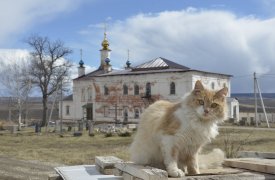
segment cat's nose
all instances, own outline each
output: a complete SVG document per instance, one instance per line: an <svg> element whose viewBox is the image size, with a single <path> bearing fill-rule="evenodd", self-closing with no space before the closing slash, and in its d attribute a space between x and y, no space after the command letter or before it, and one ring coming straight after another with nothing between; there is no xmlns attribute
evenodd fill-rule
<svg viewBox="0 0 275 180"><path fill-rule="evenodd" d="M204 109L204 113L207 113L205 114L209 113L209 110L208 109Z"/></svg>

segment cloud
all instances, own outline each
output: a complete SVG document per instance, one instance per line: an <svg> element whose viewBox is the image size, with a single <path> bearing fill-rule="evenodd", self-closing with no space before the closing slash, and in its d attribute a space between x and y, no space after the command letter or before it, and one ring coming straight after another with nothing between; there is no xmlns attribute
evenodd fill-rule
<svg viewBox="0 0 275 180"><path fill-rule="evenodd" d="M6 64L11 64L24 62L28 60L30 56L28 55L30 55L28 51L29 50L21 49L0 49L0 62Z"/></svg>
<svg viewBox="0 0 275 180"><path fill-rule="evenodd" d="M71 0L38 0L40 1L34 0L19 0L21 1L13 0L7 1L0 1L0 23L1 27L0 32L0 46L5 45L13 40L14 35L20 34L25 32L29 29L36 24L45 22L50 20L62 13L70 12L78 7L81 3L86 0L80 0L72 2Z"/></svg>
<svg viewBox="0 0 275 180"><path fill-rule="evenodd" d="M127 59L127 49L130 49L130 59L133 64L137 64L153 58L161 56L179 63L194 69L230 74L236 76L232 81L232 92L253 92L253 86L252 75L255 70L258 73L274 73L275 65L275 30L275 18L263 19L259 19L252 16L238 17L233 13L228 11L214 10L201 10L193 8L189 8L179 11L166 11L154 14L140 14L123 20L115 21L109 26L108 33L112 55L111 59L112 63L120 66L124 65ZM275 86L270 84L262 87L262 92L274 92ZM249 75L240 79L239 75ZM260 81L266 81L263 77ZM263 82L262 84L268 84Z"/></svg>

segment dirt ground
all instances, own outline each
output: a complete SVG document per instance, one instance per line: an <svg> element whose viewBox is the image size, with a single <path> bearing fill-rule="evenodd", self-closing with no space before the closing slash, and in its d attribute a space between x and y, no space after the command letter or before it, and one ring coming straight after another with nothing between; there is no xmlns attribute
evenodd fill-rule
<svg viewBox="0 0 275 180"><path fill-rule="evenodd" d="M47 163L36 161L31 161L19 160L11 158L0 156L0 179L3 180L47 180L50 173L54 173L54 167L58 166L62 166L62 165L51 163Z"/></svg>

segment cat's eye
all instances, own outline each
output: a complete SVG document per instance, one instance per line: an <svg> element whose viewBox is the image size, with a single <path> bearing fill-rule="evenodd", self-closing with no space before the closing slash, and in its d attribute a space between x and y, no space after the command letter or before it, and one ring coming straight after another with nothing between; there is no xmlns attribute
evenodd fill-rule
<svg viewBox="0 0 275 180"><path fill-rule="evenodd" d="M215 108L219 105L216 103L212 103L211 106L211 108Z"/></svg>
<svg viewBox="0 0 275 180"><path fill-rule="evenodd" d="M200 105L204 105L204 101L202 100L198 100L198 101Z"/></svg>

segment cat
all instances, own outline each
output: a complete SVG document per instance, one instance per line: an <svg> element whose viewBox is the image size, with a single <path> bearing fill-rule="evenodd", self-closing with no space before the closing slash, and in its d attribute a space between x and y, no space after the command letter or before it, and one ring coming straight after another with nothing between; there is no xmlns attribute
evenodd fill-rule
<svg viewBox="0 0 275 180"><path fill-rule="evenodd" d="M205 89L200 80L196 81L194 89L188 95L184 96L180 102L174 103L162 100L156 102L148 107L141 116L141 118L138 129L130 148L130 158L134 163L156 167L165 169L170 177L180 177L185 176L185 167L189 175L194 174L199 174L198 159L198 154L203 145L209 142L218 135L218 128L217 123L222 121L225 119L226 109L226 97L228 90L227 86L218 91L212 91Z"/></svg>

